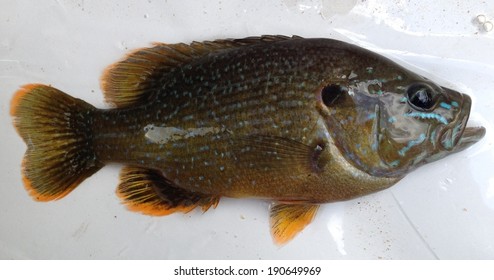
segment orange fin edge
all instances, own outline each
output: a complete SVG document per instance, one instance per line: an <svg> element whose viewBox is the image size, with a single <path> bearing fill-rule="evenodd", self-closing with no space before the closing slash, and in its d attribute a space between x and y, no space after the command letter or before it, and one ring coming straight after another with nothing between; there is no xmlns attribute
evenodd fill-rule
<svg viewBox="0 0 494 280"><path fill-rule="evenodd" d="M296 204L274 203L270 209L270 220L271 232L274 242L278 245L283 245L290 241L308 225L313 219L319 208L319 204Z"/></svg>
<svg viewBox="0 0 494 280"><path fill-rule="evenodd" d="M31 92L36 88L45 86L41 84L37 84L33 83L34 84L26 84L22 86L15 92L11 101L10 106L10 115L15 117L17 114L19 105L24 97L30 92Z"/></svg>
<svg viewBox="0 0 494 280"><path fill-rule="evenodd" d="M24 187L33 198L38 201L48 201L63 198L85 179L93 174L103 166L96 160L89 147L85 138L72 127L72 122L85 123L85 114L78 114L79 112L90 113L96 109L92 106L80 100L74 98L59 90L47 85L39 84L26 84L16 91L11 101L10 113L13 118L13 123L18 133L23 139L27 146L27 150L22 161L21 169ZM86 130L89 135L91 132L89 127L79 127L78 130ZM70 166L71 172L67 172Z"/></svg>
<svg viewBox="0 0 494 280"><path fill-rule="evenodd" d="M124 56L123 59L109 66L104 70L100 80L100 86L104 94L106 102L121 108L137 104L149 98L158 90L163 86L161 80L162 77L174 69L190 62L209 53L217 51L255 44L266 43L302 38L297 36L289 37L278 35L266 35L259 37L249 37L241 39L227 39L199 42L195 41L189 44L181 43L172 44L162 43L153 43L150 47L140 48L135 50Z"/></svg>
<svg viewBox="0 0 494 280"><path fill-rule="evenodd" d="M219 201L220 197L190 192L175 186L162 175L160 171L146 168L130 166L125 166L120 173L121 181L117 189L117 195L129 210L152 216L162 216L171 214L177 212L187 213L200 206L202 211L205 212L212 207L215 209Z"/></svg>

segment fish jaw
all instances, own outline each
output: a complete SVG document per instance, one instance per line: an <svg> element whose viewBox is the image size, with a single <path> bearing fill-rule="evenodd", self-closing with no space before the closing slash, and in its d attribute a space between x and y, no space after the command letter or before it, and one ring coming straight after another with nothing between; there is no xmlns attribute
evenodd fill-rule
<svg viewBox="0 0 494 280"><path fill-rule="evenodd" d="M443 150L454 152L458 152L463 150L469 147L477 142L483 138L486 132L485 127L467 127L472 102L470 96L463 94L461 94L462 99L461 114L458 115L457 120L458 121L452 122L456 125L451 125L442 129L440 133L440 137L439 141L441 146Z"/></svg>
<svg viewBox="0 0 494 280"><path fill-rule="evenodd" d="M456 147L455 146L455 151L460 151L465 149L476 143L482 139L485 135L486 134L486 130L484 127L480 126L481 127L466 127L463 132L463 133L460 138Z"/></svg>

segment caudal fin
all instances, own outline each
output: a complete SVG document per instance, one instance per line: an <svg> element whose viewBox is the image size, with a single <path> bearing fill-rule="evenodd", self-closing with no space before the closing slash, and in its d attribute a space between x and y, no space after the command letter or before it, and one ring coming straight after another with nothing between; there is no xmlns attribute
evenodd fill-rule
<svg viewBox="0 0 494 280"><path fill-rule="evenodd" d="M91 123L93 112L97 109L81 100L72 97L52 87L38 84L30 84L24 86L16 92L11 104L11 111L16 129L27 145L27 150L22 163L22 171L24 184L30 195L36 200L45 201L60 199L66 195L85 179L99 170L103 166L97 160L92 147Z"/></svg>

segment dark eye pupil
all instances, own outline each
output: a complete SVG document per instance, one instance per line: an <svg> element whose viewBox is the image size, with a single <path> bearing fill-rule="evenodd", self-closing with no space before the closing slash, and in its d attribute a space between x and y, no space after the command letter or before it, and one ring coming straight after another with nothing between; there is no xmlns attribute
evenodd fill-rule
<svg viewBox="0 0 494 280"><path fill-rule="evenodd" d="M435 104L433 97L433 91L427 86L420 84L416 85L413 85L408 88L407 92L407 96L410 104L417 109L427 110L432 108Z"/></svg>

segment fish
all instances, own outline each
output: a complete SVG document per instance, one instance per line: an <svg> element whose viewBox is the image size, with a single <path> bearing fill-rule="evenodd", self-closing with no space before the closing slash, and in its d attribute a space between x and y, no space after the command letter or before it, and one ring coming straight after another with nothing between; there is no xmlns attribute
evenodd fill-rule
<svg viewBox="0 0 494 280"><path fill-rule="evenodd" d="M134 51L103 71L101 87L109 108L96 108L49 85L25 84L14 94L11 104L12 123L28 147L22 162L22 180L27 191L37 202L62 199L87 178L109 163L121 164L120 180L116 193L128 209L148 215L161 216L179 212L186 213L197 208L204 211L217 206L221 197L262 199L271 201L269 220L274 243L282 245L291 240L313 220L321 204L347 200L386 189L420 166L468 148L485 136L485 127L467 127L472 102L469 96L449 88L441 86L381 55L349 43L327 38L304 38L296 36L267 35L256 37L173 44L157 43Z"/></svg>

